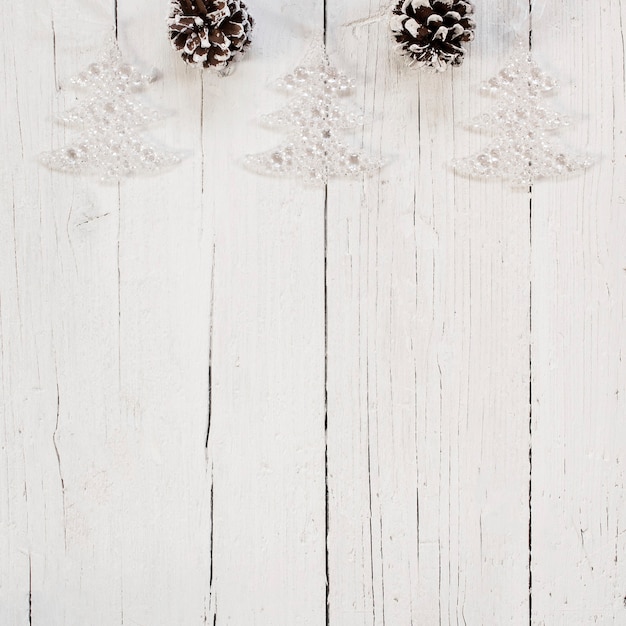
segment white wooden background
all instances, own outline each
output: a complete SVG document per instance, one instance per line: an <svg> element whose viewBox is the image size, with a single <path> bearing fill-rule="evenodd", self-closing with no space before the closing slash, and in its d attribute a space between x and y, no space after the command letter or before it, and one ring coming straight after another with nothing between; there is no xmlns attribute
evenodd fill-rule
<svg viewBox="0 0 626 626"><path fill-rule="evenodd" d="M201 626L626 625L626 167L624 37L626 1L550 1L531 38L536 59L562 83L552 105L577 120L566 140L601 156L599 165L572 180L539 183L529 192L511 191L506 185L457 178L447 164L489 140L465 131L462 123L493 105L477 88L500 68L514 42L509 19L519 0L477 1L479 33L464 67L436 76L409 72L391 56L386 24L346 25L378 12L387 0L249 0L257 24L254 48L232 76L222 80L187 69L169 47L163 23L168 3L148 0L4 0L1 13L0 318L0 625L5 626ZM76 100L66 81L93 60L117 18L120 45L132 63L162 68L163 78L145 97L176 114L151 135L190 154L182 166L163 176L110 186L45 170L37 164L37 153L65 144L73 135L50 120ZM332 60L358 80L355 100L370 121L347 139L390 162L371 180L333 181L326 191L250 174L239 165L243 154L269 148L283 137L259 127L258 117L285 104L271 82L294 67L325 23Z"/></svg>

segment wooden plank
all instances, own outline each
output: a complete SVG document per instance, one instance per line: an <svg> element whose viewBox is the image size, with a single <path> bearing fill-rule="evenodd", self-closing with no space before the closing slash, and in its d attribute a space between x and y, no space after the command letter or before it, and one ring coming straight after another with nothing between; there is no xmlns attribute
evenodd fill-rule
<svg viewBox="0 0 626 626"><path fill-rule="evenodd" d="M324 456L324 189L303 187L300 181L258 176L241 168L242 155L266 150L284 140L284 133L262 129L259 117L286 105L285 95L273 89L273 82L295 68L307 50L309 29L322 24L322 2L308 4L305 19L300 4L286 3L279 13L271 1L249 4L257 21L254 46L232 76L222 80L205 79L205 204L215 224L215 265L212 368L212 422L208 453L214 477L213 590L217 624L297 624L317 626L325 622Z"/></svg>
<svg viewBox="0 0 626 626"><path fill-rule="evenodd" d="M19 30L7 31L2 43L6 124L2 125L2 144L11 159L2 158L2 279L0 283L2 310L3 480L2 537L0 600L0 622L8 624L85 622L89 615L100 615L102 620L114 624L120 610L118 571L109 571L104 585L95 588L89 584L110 561L111 516L101 514L110 504L110 484L103 472L109 462L109 450L104 446L109 412L117 412L117 340L114 321L117 316L117 276L114 270L116 223L106 213L118 195L116 190L97 191L86 181L53 175L38 165L37 153L65 142L65 129L52 125L51 117L74 100L62 80L72 75L86 58L76 53L79 48L90 57L89 37L94 35L98 25L86 22L80 36L69 38L74 29L50 8L33 15L32 8L16 4L7 8L7 23L32 23L30 53L24 54Z"/></svg>
<svg viewBox="0 0 626 626"><path fill-rule="evenodd" d="M491 103L479 94L478 84L496 72L512 40L492 33L500 15L496 8L480 4L478 19L483 28L463 69L437 76L408 72L392 57L385 22L352 31L342 26L364 17L362 2L333 4L330 14L332 50L359 81L359 92L371 122L356 138L391 161L378 177L359 186L341 183L332 184L329 196L329 343L330 618L336 624L528 624L528 611L529 267L529 198L501 184L463 180L450 172L449 161L475 150L481 141L460 126L470 118L487 110Z"/></svg>
<svg viewBox="0 0 626 626"><path fill-rule="evenodd" d="M119 367L120 411L111 440L123 471L114 478L118 557L124 621L141 624L210 623L212 612L210 589L212 516L211 475L205 447L209 408L209 361L214 234L209 208L204 201L205 183L204 177L202 77L184 66L168 46L163 12L149 10L146 4L126 1L117 3L118 30L121 47L132 59L161 68L164 76L146 95L164 109L173 111L173 117L152 132L166 145L188 151L189 156L179 167L155 178L136 178L120 185L117 240Z"/></svg>
<svg viewBox="0 0 626 626"><path fill-rule="evenodd" d="M90 13L78 22L84 28L77 37L76 15L60 2L42 29L39 58L49 58L49 65L30 67L18 58L17 86L25 92L18 117L29 134L16 170L26 191L15 195L17 264L24 267L16 301L30 300L33 313L21 320L19 335L14 331L6 344L21 341L21 361L7 362L5 371L15 372L30 403L14 408L18 431L26 432L24 492L31 492L26 514L32 520L27 540L19 548L30 562L30 575L14 581L21 587L19 620L52 623L140 623L199 623L208 604L204 587L210 571L210 503L204 443L206 430L209 281L197 287L211 272L211 244L200 238L201 151L187 170L156 179L142 179L106 188L93 181L51 174L32 161L37 151L64 144L69 130L50 130L50 113L66 108L75 98L74 92L54 93L55 77L62 84L96 56L113 22L112 6L107 25ZM121 45L131 62L161 64L171 58L170 83L163 82L146 96L158 105L188 110L188 121L171 127L163 142L200 146L200 80L189 80L160 41L149 42L149 32L163 27L162 16L150 17L146 33L146 17L126 14L130 4L119 7ZM29 84L40 85L45 97L34 97ZM22 492L22 485L13 481L8 493ZM182 205L177 185L188 186ZM38 337L36 350L25 350ZM16 23L28 18L17 14Z"/></svg>
<svg viewBox="0 0 626 626"><path fill-rule="evenodd" d="M49 130L50 113L67 107L75 96L54 93L55 80L71 76L93 59L113 20L113 10L103 16L93 5L77 37L75 10L60 0L41 27L36 57L49 59L48 67L16 52L17 40L3 49L6 82L16 91L5 90L7 108L22 125L6 126L6 142L18 156L3 167L4 224L2 312L3 438L2 488L8 503L1 524L10 530L3 545L3 622L90 623L214 623L219 606L221 622L316 623L325 615L324 479L323 191L301 191L298 183L263 179L244 172L237 161L243 151L262 149L275 140L251 118L250 93L258 93L258 112L279 102L267 85L292 63L283 50L305 53L298 33L275 38L273 28L259 28L259 55L227 81L205 76L186 68L154 33L163 30L162 16L130 2L117 3L121 46L131 61L161 65L167 78L148 94L156 104L181 111L181 117L160 131L164 144L194 147L195 152L182 167L157 179L125 181L117 188L47 172L31 161L35 152L65 143L66 129ZM31 77L35 86L46 96L32 98ZM271 9L265 9L265 23L272 25ZM261 65L264 52L276 62ZM26 20L16 8L15 23Z"/></svg>
<svg viewBox="0 0 626 626"><path fill-rule="evenodd" d="M624 531L626 512L624 457L626 446L625 366L623 357L626 347L624 324L626 258L623 244L626 234L624 167L626 148L623 130L626 122L623 36L620 26L626 17L624 2L601 1L592 5L578 1L564 8L548 4L542 19L534 23L533 49L538 60L563 83L554 105L571 116L575 123L565 138L571 145L603 155L600 163L586 174L570 180L537 185L533 193L533 533L532 538L533 624L554 626L576 624L621 624L626 618L626 535Z"/></svg>

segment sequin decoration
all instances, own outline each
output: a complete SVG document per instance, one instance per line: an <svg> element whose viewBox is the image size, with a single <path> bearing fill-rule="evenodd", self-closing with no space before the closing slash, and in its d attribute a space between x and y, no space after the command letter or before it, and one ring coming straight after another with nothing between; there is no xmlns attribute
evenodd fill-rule
<svg viewBox="0 0 626 626"><path fill-rule="evenodd" d="M75 142L63 148L41 155L42 163L52 169L72 173L97 176L103 181L115 181L130 175L155 172L180 162L179 156L171 152L162 150L142 140L138 128L163 119L163 115L141 103L135 95L155 81L155 74L144 74L124 61L116 42L112 41L100 59L72 80L72 84L86 93L87 97L75 108L59 116L59 121L73 127L80 129L81 133Z"/></svg>
<svg viewBox="0 0 626 626"><path fill-rule="evenodd" d="M340 131L362 125L362 117L342 105L340 100L354 89L354 82L331 65L324 46L321 42L316 42L301 65L278 82L278 87L294 96L284 109L263 117L263 122L270 127L285 128L290 132L287 140L275 149L246 157L246 166L259 173L300 177L311 183L324 184L332 177L354 177L372 173L381 167L381 162L345 145L338 137Z"/></svg>
<svg viewBox="0 0 626 626"><path fill-rule="evenodd" d="M568 153L556 143L551 134L569 124L568 119L556 112L542 106L542 98L555 90L558 86L555 80L542 71L527 50L520 47L499 74L483 86L484 91L497 98L498 102L494 110L475 120L472 128L491 131L496 136L489 147L473 156L455 161L453 165L458 172L467 176L510 180L514 187L531 185L538 179L562 176L582 170L590 166L593 161L589 157Z"/></svg>

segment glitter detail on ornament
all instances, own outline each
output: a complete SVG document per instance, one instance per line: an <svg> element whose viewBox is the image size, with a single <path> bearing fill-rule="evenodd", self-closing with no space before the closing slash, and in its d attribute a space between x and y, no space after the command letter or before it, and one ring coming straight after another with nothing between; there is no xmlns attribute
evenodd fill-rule
<svg viewBox="0 0 626 626"><path fill-rule="evenodd" d="M541 70L528 51L520 46L509 62L498 75L483 85L483 91L497 98L498 103L495 109L474 121L473 128L479 130L488 130L494 133L494 140L488 148L470 157L453 161L453 167L464 176L511 180L513 187L528 187L538 179L563 176L583 170L593 164L593 159L587 156L569 153L557 145L551 134L569 124L568 118L541 105L541 98L555 90L558 86L556 81Z"/></svg>
<svg viewBox="0 0 626 626"><path fill-rule="evenodd" d="M156 80L156 74L144 74L124 61L116 41L112 41L98 61L92 64L70 82L87 93L87 98L76 107L59 116L58 121L83 130L77 140L69 146L41 155L41 162L51 169L72 173L97 176L103 181L115 181L130 175L156 172L180 162L180 157L174 153L158 149L153 145L144 141L138 133L140 127L162 120L164 116L159 112L144 105L134 96Z"/></svg>
<svg viewBox="0 0 626 626"><path fill-rule="evenodd" d="M302 64L278 82L278 88L293 94L293 98L284 109L264 116L261 120L268 126L274 128L287 128L290 134L285 142L275 149L263 153L246 156L245 163L249 168L259 173L300 177L312 183L326 184L331 177L357 177L363 174L371 174L381 167L381 162L347 146L338 137L339 131L362 125L362 117L343 106L339 99L354 90L354 81L331 65L323 43L315 42Z"/></svg>

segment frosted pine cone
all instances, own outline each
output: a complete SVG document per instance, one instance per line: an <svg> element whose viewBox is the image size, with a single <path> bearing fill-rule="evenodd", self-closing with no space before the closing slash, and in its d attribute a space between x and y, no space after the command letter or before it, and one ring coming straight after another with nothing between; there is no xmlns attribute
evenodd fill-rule
<svg viewBox="0 0 626 626"><path fill-rule="evenodd" d="M475 23L472 17L474 10L473 4L467 0L400 0L394 8L390 24L394 39L397 43L396 49L398 53L406 57L409 66L429 67L442 72L450 66L458 66L463 62L465 53L463 43L474 39Z"/></svg>
<svg viewBox="0 0 626 626"><path fill-rule="evenodd" d="M174 48L181 52L183 58L187 63L219 71L225 71L228 65L242 56L250 42L250 35L254 22L242 0L173 0L168 22L171 41Z"/></svg>

